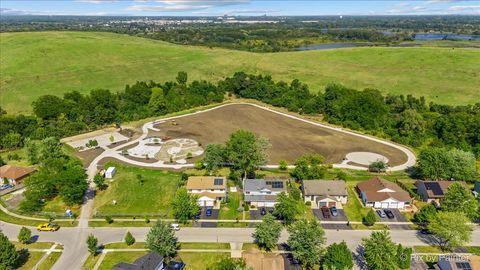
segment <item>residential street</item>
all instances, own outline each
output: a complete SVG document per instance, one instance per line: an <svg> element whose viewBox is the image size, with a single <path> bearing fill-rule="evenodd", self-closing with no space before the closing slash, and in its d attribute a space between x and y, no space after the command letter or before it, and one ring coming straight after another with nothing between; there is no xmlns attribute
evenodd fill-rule
<svg viewBox="0 0 480 270"><path fill-rule="evenodd" d="M80 228L62 228L56 232L37 232L35 228L31 228L35 235L39 236L38 241L43 242L56 242L64 245L64 252L53 268L61 270L68 269L81 269L82 264L88 256L88 252L85 244L87 236L92 233L99 239L99 243L104 244L112 242L123 242L124 236L127 231L130 231L139 242L144 241L149 228ZM183 228L176 233L180 242L218 242L222 243L237 242L253 242L252 238L253 228ZM338 242L345 241L352 250L356 250L362 239L369 236L372 231L366 230L325 230L327 240L327 244ZM432 235L422 235L413 230L392 230L390 233L394 242L401 243L406 246L421 245L428 245L432 240ZM16 239L21 226L0 222L0 229L12 240ZM480 230L476 229L473 233L470 245L480 245ZM288 237L288 233L284 231L279 242L284 242Z"/></svg>

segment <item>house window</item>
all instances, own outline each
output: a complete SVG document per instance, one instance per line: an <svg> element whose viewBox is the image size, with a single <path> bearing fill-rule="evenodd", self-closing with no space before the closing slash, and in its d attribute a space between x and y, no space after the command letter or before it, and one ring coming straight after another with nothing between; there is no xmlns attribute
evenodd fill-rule
<svg viewBox="0 0 480 270"><path fill-rule="evenodd" d="M310 198L311 201L315 200L314 199L314 195L311 195Z"/></svg>
<svg viewBox="0 0 480 270"><path fill-rule="evenodd" d="M248 191L244 192L247 194L250 194L250 192Z"/></svg>

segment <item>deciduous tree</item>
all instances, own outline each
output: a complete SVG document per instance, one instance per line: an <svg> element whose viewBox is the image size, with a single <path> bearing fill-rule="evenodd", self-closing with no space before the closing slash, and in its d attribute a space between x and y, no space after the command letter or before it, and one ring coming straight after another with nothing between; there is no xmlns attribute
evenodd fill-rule
<svg viewBox="0 0 480 270"><path fill-rule="evenodd" d="M459 183L455 183L449 186L442 201L442 208L444 211L455 212L461 212L465 214L468 218L473 219L477 216L478 202L470 190Z"/></svg>
<svg viewBox="0 0 480 270"><path fill-rule="evenodd" d="M173 257L176 253L178 247L177 244L177 238L176 238L173 230L168 223L165 223L159 220L150 230L147 235L146 242L146 247L149 249L158 253L162 256L168 258Z"/></svg>
<svg viewBox="0 0 480 270"><path fill-rule="evenodd" d="M18 237L19 242L25 244L29 243L32 234L31 230L25 227L22 227L19 232Z"/></svg>
<svg viewBox="0 0 480 270"><path fill-rule="evenodd" d="M273 213L278 219L283 220L285 224L291 224L295 219L295 217L298 213L297 202L290 196L283 192L277 196L277 203L275 206L274 213Z"/></svg>
<svg viewBox="0 0 480 270"><path fill-rule="evenodd" d="M310 269L319 262L323 246L325 243L324 232L319 223L315 220L300 220L288 227L289 237L287 243L292 251L293 257L306 267L304 268Z"/></svg>
<svg viewBox="0 0 480 270"><path fill-rule="evenodd" d="M262 220L262 222L256 225L254 236L257 244L261 247L267 249L265 250L270 250L274 248L277 244L282 229L282 225L275 221L274 217L268 213Z"/></svg>
<svg viewBox="0 0 480 270"><path fill-rule="evenodd" d="M457 247L462 246L466 244L470 241L473 227L466 223L470 221L463 213L459 212L438 212L430 221L428 226L428 230L435 235L438 239L439 244L442 249L447 250L452 250Z"/></svg>
<svg viewBox="0 0 480 270"><path fill-rule="evenodd" d="M369 269L374 270L395 270L397 266L397 260L396 256L397 248L395 244L392 241L388 232L386 231L380 231L378 232L372 232L370 238L366 238L362 240L362 244L364 249L364 256Z"/></svg>
<svg viewBox="0 0 480 270"><path fill-rule="evenodd" d="M13 243L11 243L5 235L0 231L0 269L4 269L8 270L15 269L16 266L19 260L20 256Z"/></svg>
<svg viewBox="0 0 480 270"><path fill-rule="evenodd" d="M172 208L174 216L179 222L186 223L188 220L193 218L200 210L200 209L197 203L197 197L193 195L189 194L185 188L181 188L177 190L177 191L174 199L172 203Z"/></svg>
<svg viewBox="0 0 480 270"><path fill-rule="evenodd" d="M334 243L326 248L326 252L322 260L322 265L324 270L348 270L353 268L353 258L352 253L349 249L344 241L340 243Z"/></svg>

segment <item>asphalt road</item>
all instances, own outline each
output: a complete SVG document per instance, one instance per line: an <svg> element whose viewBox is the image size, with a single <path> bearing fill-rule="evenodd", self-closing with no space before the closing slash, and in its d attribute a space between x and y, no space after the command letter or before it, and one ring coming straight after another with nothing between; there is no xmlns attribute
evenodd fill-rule
<svg viewBox="0 0 480 270"><path fill-rule="evenodd" d="M99 240L99 244L105 244L113 242L122 242L127 231L130 231L139 242L144 241L149 228L75 228L62 228L56 232L37 232L35 228L31 228L35 235L38 235L38 241L43 242L56 242L64 245L64 252L52 269L81 269L81 266L88 256L88 252L86 246L86 239L89 234L95 235ZM179 241L184 242L252 242L253 228L183 228L176 233ZM327 241L327 245L336 242L345 241L352 250L356 250L362 239L369 236L372 231L364 230L325 230ZM401 243L405 246L426 245L434 241L431 235L422 235L414 230L406 230L396 231L394 230L390 232L393 242ZM16 239L21 226L1 222L0 229L12 240ZM473 233L472 238L471 245L480 245L480 230L476 229ZM279 242L285 242L288 237L288 233L283 231Z"/></svg>

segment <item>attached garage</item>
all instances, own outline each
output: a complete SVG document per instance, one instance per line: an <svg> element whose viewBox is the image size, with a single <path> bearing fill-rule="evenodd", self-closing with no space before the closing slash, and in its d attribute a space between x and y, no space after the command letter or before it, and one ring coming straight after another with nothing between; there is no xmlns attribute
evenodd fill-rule
<svg viewBox="0 0 480 270"><path fill-rule="evenodd" d="M211 197L203 196L198 199L197 204L201 207L213 207L215 203L215 199L209 198Z"/></svg>

